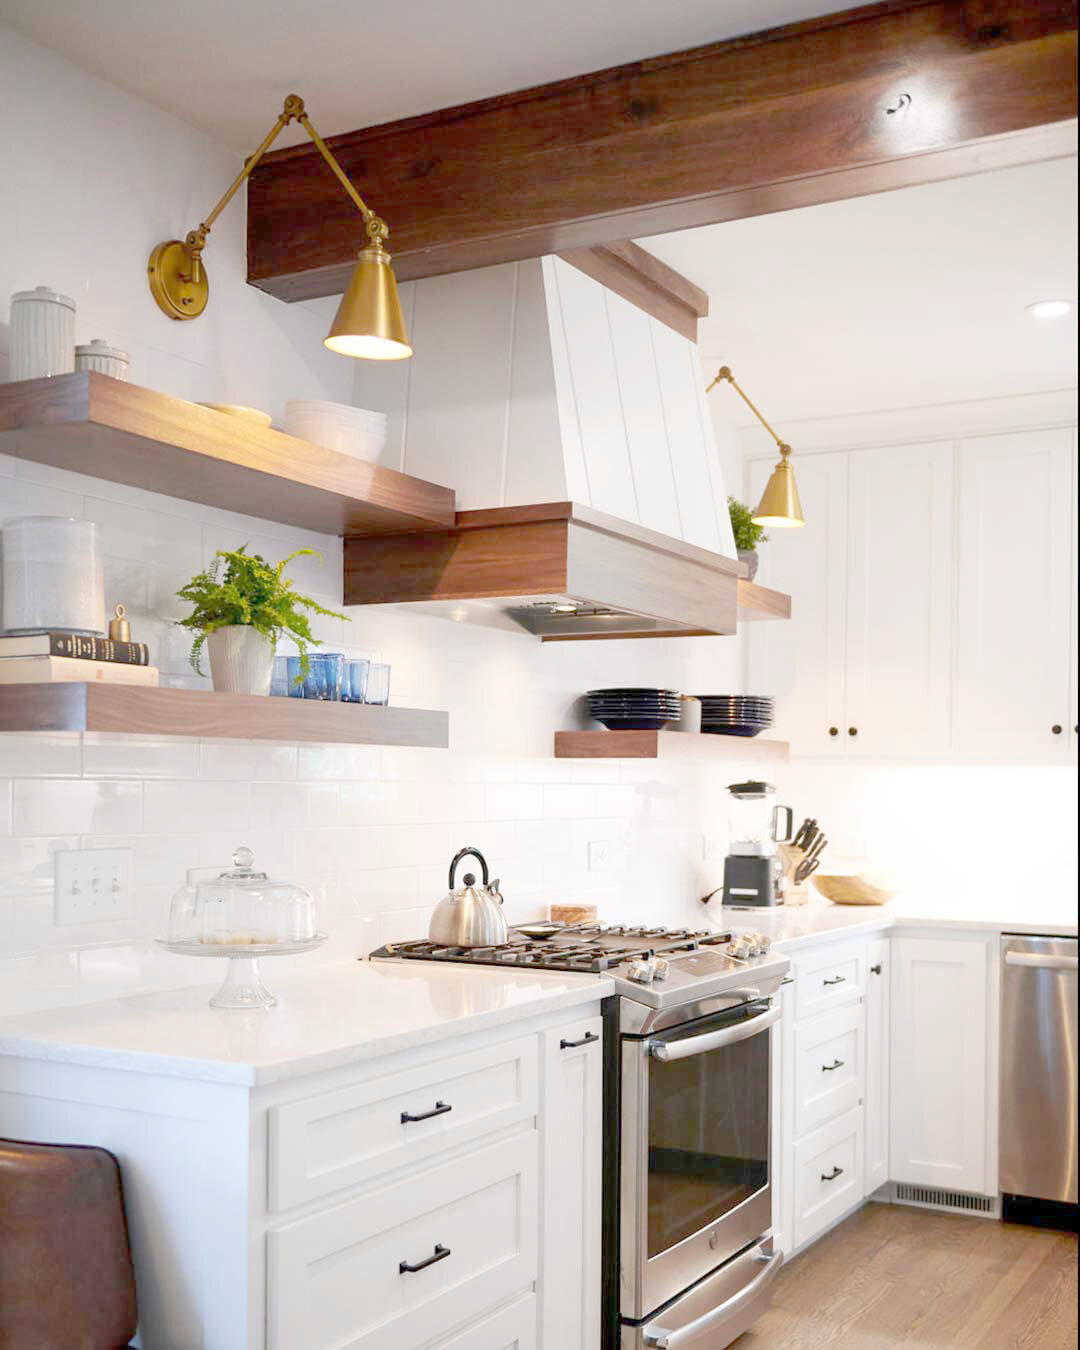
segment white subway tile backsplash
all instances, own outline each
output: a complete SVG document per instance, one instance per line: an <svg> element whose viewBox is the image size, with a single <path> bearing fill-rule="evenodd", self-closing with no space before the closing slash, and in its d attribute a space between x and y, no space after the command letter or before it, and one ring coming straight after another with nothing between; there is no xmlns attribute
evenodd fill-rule
<svg viewBox="0 0 1080 1350"><path fill-rule="evenodd" d="M197 781L146 782L143 806L145 830L156 833L212 831L230 827L244 832L251 822L248 783Z"/></svg>
<svg viewBox="0 0 1080 1350"><path fill-rule="evenodd" d="M199 752L198 742L185 738L171 737L149 738L102 733L89 733L84 736L83 751L83 771L86 776L136 778L193 778L198 774Z"/></svg>
<svg viewBox="0 0 1080 1350"><path fill-rule="evenodd" d="M51 780L17 779L13 785L12 832L18 835L54 835L60 833L78 834L139 831L142 827L143 784L139 782L100 780Z"/></svg>
<svg viewBox="0 0 1080 1350"><path fill-rule="evenodd" d="M74 733L40 733L29 735L3 732L0 736L0 775L14 777L77 777L81 775L82 757L81 737Z"/></svg>

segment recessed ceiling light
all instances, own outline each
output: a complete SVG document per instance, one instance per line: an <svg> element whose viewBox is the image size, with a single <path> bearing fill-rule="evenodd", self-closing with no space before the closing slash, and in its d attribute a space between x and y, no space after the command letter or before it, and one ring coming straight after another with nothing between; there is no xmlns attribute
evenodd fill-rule
<svg viewBox="0 0 1080 1350"><path fill-rule="evenodd" d="M1073 307L1070 301L1059 299L1051 299L1036 302L1026 307L1026 312L1032 317L1038 319L1047 319L1063 317L1071 312Z"/></svg>

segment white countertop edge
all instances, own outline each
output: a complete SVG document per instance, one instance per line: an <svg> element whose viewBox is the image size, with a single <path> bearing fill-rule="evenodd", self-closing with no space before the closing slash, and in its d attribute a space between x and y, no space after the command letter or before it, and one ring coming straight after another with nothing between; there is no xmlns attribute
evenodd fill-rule
<svg viewBox="0 0 1080 1350"><path fill-rule="evenodd" d="M725 926L762 931L771 936L774 950L788 954L826 943L896 931L963 931L993 934L1012 933L1053 937L1078 937L1078 924L1040 919L1018 921L1014 918L991 918L926 914L898 911L890 904L882 906L838 906L834 905L780 906L761 911L723 910ZM799 926L814 923L812 932L785 932L789 926Z"/></svg>
<svg viewBox="0 0 1080 1350"><path fill-rule="evenodd" d="M257 1063L241 1060L178 1055L174 1052L86 1043L51 1035L4 1033L4 1024L25 1020L21 1013L0 1019L0 1057L140 1073L166 1078L247 1087L259 1087L399 1053L421 1045L441 1042L601 1000L614 992L614 982L606 976L558 974L558 978L571 981L574 986L543 994L530 1003L482 1011L412 1026L404 1030ZM151 995L135 995L128 999L106 1001L117 1008L131 1002L133 1015L137 1015L137 1004ZM90 1004L55 1011L58 1016L68 1013L76 1017L81 1010L103 1006ZM215 986L192 986L185 991L208 997ZM288 1012L280 1007L257 1015L273 1016ZM216 1010L213 1015L226 1018L234 1015L226 1010ZM500 975L514 979L514 972L500 971ZM344 969L365 963L340 963ZM531 979L547 972L528 972Z"/></svg>

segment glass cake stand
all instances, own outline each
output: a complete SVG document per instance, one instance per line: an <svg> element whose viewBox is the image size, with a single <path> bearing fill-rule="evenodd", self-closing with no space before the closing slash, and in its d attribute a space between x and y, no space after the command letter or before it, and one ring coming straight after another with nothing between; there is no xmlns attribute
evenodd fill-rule
<svg viewBox="0 0 1080 1350"><path fill-rule="evenodd" d="M211 1007L248 1010L274 1007L277 1001L261 981L258 963L262 957L295 955L313 950L326 941L326 935L315 935L308 939L273 943L232 945L221 943L204 943L196 940L174 941L163 939L155 940L165 949L175 954L205 958L228 958L228 970L223 984L209 1002Z"/></svg>

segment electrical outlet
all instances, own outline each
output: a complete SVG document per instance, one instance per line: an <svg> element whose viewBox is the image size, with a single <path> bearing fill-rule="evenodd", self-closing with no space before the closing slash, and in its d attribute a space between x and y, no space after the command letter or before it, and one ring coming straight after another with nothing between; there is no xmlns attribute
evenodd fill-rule
<svg viewBox="0 0 1080 1350"><path fill-rule="evenodd" d="M614 848L611 841L591 841L588 846L588 866L590 871L609 871L613 862Z"/></svg>
<svg viewBox="0 0 1080 1350"><path fill-rule="evenodd" d="M131 849L60 850L55 854L55 881L54 922L62 926L123 919L131 915Z"/></svg>

